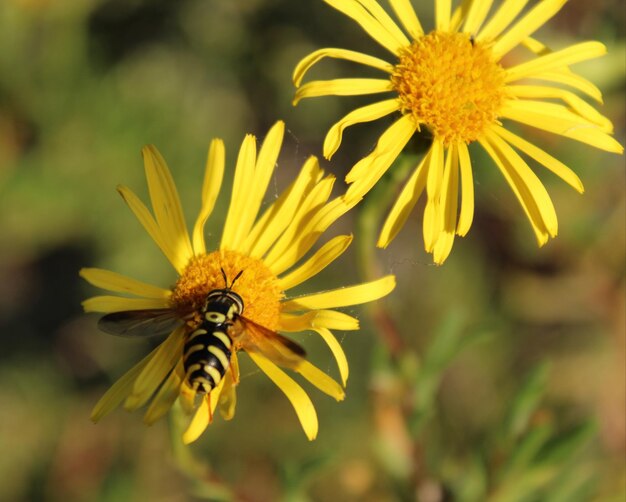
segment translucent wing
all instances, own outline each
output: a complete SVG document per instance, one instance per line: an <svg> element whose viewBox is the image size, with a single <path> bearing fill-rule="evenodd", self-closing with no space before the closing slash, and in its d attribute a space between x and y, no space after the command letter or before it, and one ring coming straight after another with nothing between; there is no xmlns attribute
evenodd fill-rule
<svg viewBox="0 0 626 502"><path fill-rule="evenodd" d="M143 310L125 311L107 314L98 320L98 326L101 330L110 334L127 337L136 337L153 336L169 334L177 327L185 322L177 316L175 312L169 309L147 309Z"/></svg>
<svg viewBox="0 0 626 502"><path fill-rule="evenodd" d="M299 344L280 334L262 326L242 316L238 316L235 322L230 334L236 344L239 344L241 348L249 352L259 353L281 366L294 369L301 363L306 356L306 352Z"/></svg>

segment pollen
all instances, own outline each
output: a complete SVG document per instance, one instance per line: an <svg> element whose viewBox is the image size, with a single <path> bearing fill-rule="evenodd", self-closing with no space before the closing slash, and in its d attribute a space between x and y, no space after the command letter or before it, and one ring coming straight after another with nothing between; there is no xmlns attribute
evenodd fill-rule
<svg viewBox="0 0 626 502"><path fill-rule="evenodd" d="M402 113L412 115L417 125L426 125L436 138L442 139L445 145L460 140L469 143L479 138L489 125L497 122L497 117L505 99L505 71L496 61L488 44L472 40L468 34L434 31L416 40L401 51L398 64L394 68L391 79L394 88L398 93Z"/></svg>
<svg viewBox="0 0 626 502"><path fill-rule="evenodd" d="M236 251L221 250L192 258L177 281L170 300L173 308L180 312L199 311L203 306L209 292L216 289L223 289L230 285L237 275L241 272L231 289L242 298L244 305L243 315L248 319L271 330L278 328L280 313L280 302L284 295L278 284L278 279L261 260L243 254ZM224 273L229 283L225 284Z"/></svg>

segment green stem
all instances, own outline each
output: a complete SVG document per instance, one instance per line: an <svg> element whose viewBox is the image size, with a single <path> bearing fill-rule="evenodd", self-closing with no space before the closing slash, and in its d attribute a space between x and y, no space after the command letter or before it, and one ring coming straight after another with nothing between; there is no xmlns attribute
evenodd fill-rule
<svg viewBox="0 0 626 502"><path fill-rule="evenodd" d="M388 175L382 178L366 196L361 205L357 218L357 265L361 276L365 281L373 280L381 276L383 272L377 258L376 246L377 234L382 222L383 212L387 211L396 195L398 186L406 177L410 169L416 165L416 159L412 156L401 159L394 168L390 170ZM396 328L394 321L382 302L375 302L368 305L372 317L390 354L397 360L405 345Z"/></svg>

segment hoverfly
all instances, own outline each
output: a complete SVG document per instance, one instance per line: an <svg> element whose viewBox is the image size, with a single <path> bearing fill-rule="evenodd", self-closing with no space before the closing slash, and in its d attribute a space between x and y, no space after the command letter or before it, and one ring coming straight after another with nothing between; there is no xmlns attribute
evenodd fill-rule
<svg viewBox="0 0 626 502"><path fill-rule="evenodd" d="M233 285L243 272L239 272L229 285L224 270L221 271L226 285L223 289L214 289L208 293L203 306L199 311L201 319L193 328L188 322L196 312L191 312L186 317L171 309L149 309L117 312L104 315L98 322L98 327L108 333L121 336L135 337L170 334L175 328L183 325L188 327L185 337L183 353L183 363L186 381L193 390L201 394L207 394L219 384L229 367L233 350L243 350L263 355L282 366L294 369L300 364L306 355L304 349L297 343L244 317L244 302L240 295L233 291Z"/></svg>

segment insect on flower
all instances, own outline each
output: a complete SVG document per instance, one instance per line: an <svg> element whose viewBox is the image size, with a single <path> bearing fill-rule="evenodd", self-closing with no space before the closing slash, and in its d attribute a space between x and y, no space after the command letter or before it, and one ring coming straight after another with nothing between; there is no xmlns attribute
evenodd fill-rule
<svg viewBox="0 0 626 502"><path fill-rule="evenodd" d="M95 405L91 417L95 423L120 405L130 412L145 406L144 423L153 424L177 403L190 420L182 439L187 443L195 441L213 420L216 409L225 421L235 415L239 377L239 357L244 353L288 398L309 441L315 439L319 425L313 402L299 383L283 369L289 370L337 401L342 401L349 371L346 355L331 330L358 330L358 319L334 309L369 302L385 296L396 287L392 274L369 282L296 296L290 294L341 256L352 241L352 235L338 235L312 250L329 226L354 206L339 197L330 199L335 177L324 174L314 156L307 160L294 180L278 198L263 208L263 200L276 165L284 134L284 124L278 121L268 132L258 152L256 138L247 134L241 145L234 172L232 194L220 241L205 243L204 228L220 194L225 167L225 146L218 138L210 143L201 195L201 206L191 234L188 230L177 189L165 160L153 146L144 147L143 154L152 211L126 186L118 186L119 193L178 274L175 284L168 289L100 268L83 268L79 274L92 285L113 293L91 297L83 302L84 311L101 313L100 329L124 337L168 335L156 348L119 378ZM322 338L337 364L339 382L308 360L303 349L290 338L290 333L313 332Z"/></svg>
<svg viewBox="0 0 626 502"><path fill-rule="evenodd" d="M100 329L111 334L132 337L170 334L176 327L185 326L183 361L186 382L199 395L210 393L224 377L229 368L233 349L257 352L293 370L301 363L306 354L305 350L297 343L244 317L244 301L233 289L234 284L244 271L240 271L229 285L225 271L221 269L225 285L224 289L215 289L209 292L203 305L199 312L192 311L182 317L176 310L168 308L116 312L105 315L97 322Z"/></svg>

